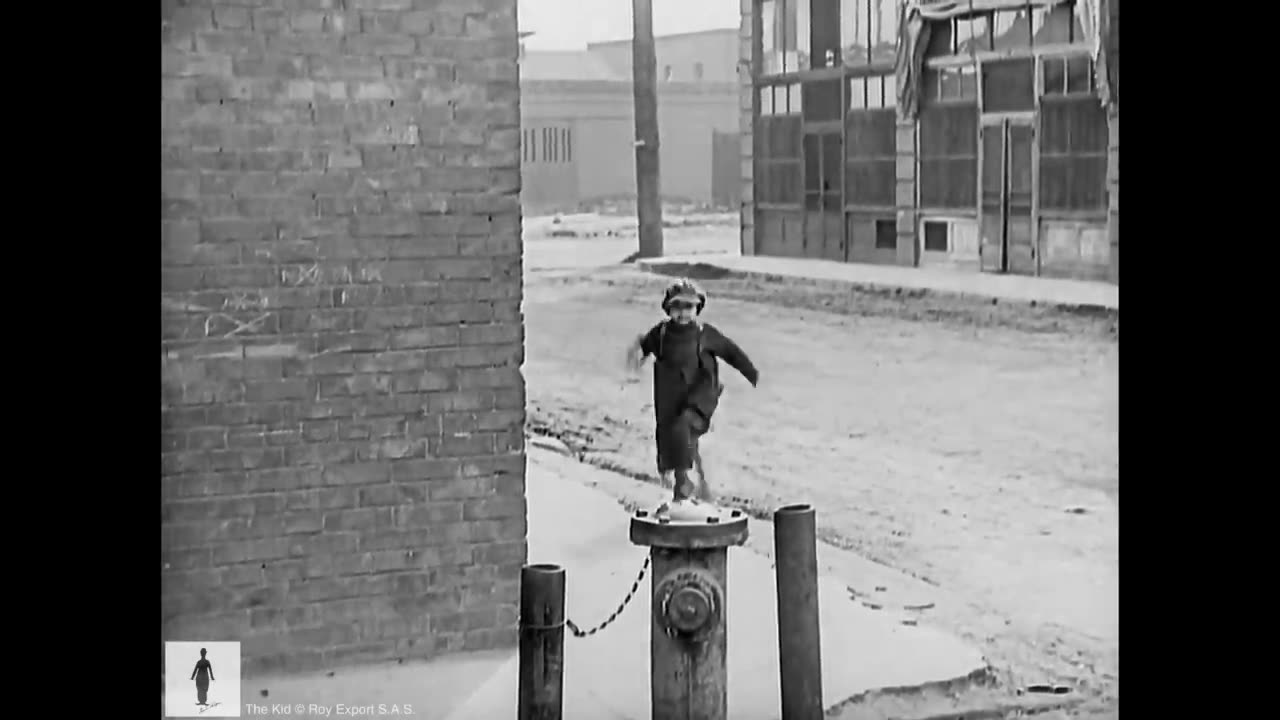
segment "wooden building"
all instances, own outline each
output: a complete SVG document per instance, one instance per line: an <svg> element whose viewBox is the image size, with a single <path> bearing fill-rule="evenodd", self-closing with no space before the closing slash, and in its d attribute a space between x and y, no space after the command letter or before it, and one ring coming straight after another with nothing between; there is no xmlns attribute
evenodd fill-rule
<svg viewBox="0 0 1280 720"><path fill-rule="evenodd" d="M1116 0L744 0L741 57L750 79L743 77L743 254L782 256L1118 282L1118 25L1115 21Z"/></svg>

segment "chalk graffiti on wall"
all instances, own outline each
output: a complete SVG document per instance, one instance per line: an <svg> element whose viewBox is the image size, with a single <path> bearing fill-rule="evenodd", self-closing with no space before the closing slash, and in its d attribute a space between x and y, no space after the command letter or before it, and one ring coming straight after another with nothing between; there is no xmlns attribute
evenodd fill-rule
<svg viewBox="0 0 1280 720"><path fill-rule="evenodd" d="M369 283L383 282L382 268L378 266L363 266L355 274L350 267L345 265L325 269L318 263L310 265L283 267L279 270L282 285L297 287L307 285Z"/></svg>
<svg viewBox="0 0 1280 720"><path fill-rule="evenodd" d="M238 335L258 332L262 330L267 320L271 317L273 313L267 312L243 322L226 313L216 313L209 316L205 319L204 326L205 337L219 337L225 339ZM232 326L229 331L222 332L228 325Z"/></svg>

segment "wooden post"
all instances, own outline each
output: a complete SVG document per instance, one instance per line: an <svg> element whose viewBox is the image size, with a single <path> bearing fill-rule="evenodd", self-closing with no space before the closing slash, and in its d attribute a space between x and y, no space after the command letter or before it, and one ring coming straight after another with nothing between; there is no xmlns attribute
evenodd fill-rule
<svg viewBox="0 0 1280 720"><path fill-rule="evenodd" d="M663 244L656 78L656 59L651 0L633 0L633 88L636 144L635 149L635 161L639 244L638 258L662 257L664 251Z"/></svg>
<svg viewBox="0 0 1280 720"><path fill-rule="evenodd" d="M809 505L789 505L776 510L774 517L781 702L782 720L820 720L823 715L818 590L817 575L815 510Z"/></svg>
<svg viewBox="0 0 1280 720"><path fill-rule="evenodd" d="M537 564L524 566L521 570L519 640L518 720L562 720L565 571L557 565Z"/></svg>

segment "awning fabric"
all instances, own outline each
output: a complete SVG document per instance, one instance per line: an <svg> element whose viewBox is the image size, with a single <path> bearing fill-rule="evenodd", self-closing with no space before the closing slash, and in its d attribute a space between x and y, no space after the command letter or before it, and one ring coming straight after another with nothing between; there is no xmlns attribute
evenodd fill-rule
<svg viewBox="0 0 1280 720"><path fill-rule="evenodd" d="M919 110L920 79L924 68L925 51L930 39L930 22L960 18L998 10L1016 10L1028 7L1054 7L1070 0L908 0L902 10L904 17L900 18L896 65L899 115L903 120L915 120ZM1100 41L1105 29L1106 16L1099 11L1102 0L1076 0L1084 10L1079 14L1095 65L1096 81L1102 103L1110 106L1114 101L1111 93L1104 44Z"/></svg>

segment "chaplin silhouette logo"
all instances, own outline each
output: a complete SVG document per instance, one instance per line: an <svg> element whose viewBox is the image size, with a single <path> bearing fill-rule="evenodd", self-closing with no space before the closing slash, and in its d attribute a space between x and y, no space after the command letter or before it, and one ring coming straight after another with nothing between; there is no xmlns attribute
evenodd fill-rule
<svg viewBox="0 0 1280 720"><path fill-rule="evenodd" d="M241 700L240 691L241 659L239 642L165 642L164 708L166 718L241 717Z"/></svg>

